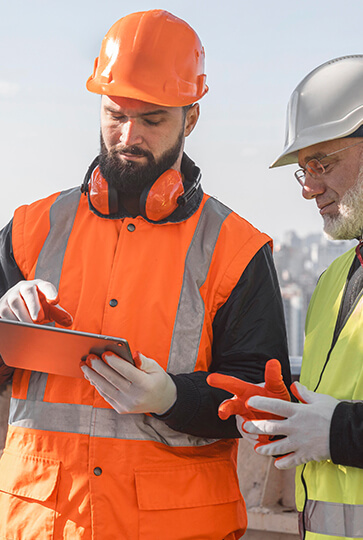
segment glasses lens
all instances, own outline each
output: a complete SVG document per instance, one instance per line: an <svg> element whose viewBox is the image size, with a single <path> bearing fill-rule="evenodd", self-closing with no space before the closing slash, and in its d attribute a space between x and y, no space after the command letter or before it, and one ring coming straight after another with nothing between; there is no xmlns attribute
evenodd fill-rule
<svg viewBox="0 0 363 540"><path fill-rule="evenodd" d="M302 187L303 185L304 187L305 179L305 172L303 169L299 169L294 173L295 175L295 177Z"/></svg>
<svg viewBox="0 0 363 540"><path fill-rule="evenodd" d="M309 176L316 177L322 175L325 171L324 167L323 166L318 159L313 159L308 162L305 167L306 171L311 175Z"/></svg>

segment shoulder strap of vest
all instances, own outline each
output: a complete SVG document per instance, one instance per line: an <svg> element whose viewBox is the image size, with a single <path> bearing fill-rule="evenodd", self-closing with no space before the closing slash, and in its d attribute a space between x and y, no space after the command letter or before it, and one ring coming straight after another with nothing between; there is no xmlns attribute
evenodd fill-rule
<svg viewBox="0 0 363 540"><path fill-rule="evenodd" d="M40 253L37 264L35 274L35 278L40 278L51 282L54 286L58 288L59 284L63 261L69 237L70 236L81 196L81 192L79 188L75 188L61 192L49 210L50 230Z"/></svg>

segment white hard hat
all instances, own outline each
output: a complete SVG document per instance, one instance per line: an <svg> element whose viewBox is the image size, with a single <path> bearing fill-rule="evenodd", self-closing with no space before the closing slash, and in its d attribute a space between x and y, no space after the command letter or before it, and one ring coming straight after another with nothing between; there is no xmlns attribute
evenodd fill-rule
<svg viewBox="0 0 363 540"><path fill-rule="evenodd" d="M354 133L363 123L363 55L352 55L342 57L326 62L308 74L296 88L290 98L287 111L286 140L283 152L272 164L270 168L298 162L298 150L321 142L349 136Z"/></svg>

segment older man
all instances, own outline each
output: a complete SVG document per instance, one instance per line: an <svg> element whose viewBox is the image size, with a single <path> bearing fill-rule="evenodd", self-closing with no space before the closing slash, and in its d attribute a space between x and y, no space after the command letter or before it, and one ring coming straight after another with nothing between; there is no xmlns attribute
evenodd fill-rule
<svg viewBox="0 0 363 540"><path fill-rule="evenodd" d="M312 540L363 538L363 298L363 249L362 245L363 223L363 55L354 55L336 59L324 64L313 71L297 86L289 101L286 143L283 153L271 166L276 167L298 162L300 168L294 174L301 187L304 198L315 201L324 223L324 230L331 239L357 239L358 245L334 261L320 278L308 309L306 324L306 337L300 382L292 384L292 390L301 403L292 403L254 395L246 404L251 410L275 414L285 418L280 420L255 420L244 422L242 430L254 435L281 435L285 437L268 443L262 441L254 447L262 455L280 455L274 463L280 469L298 466L296 477L296 500L300 518L301 539Z"/></svg>

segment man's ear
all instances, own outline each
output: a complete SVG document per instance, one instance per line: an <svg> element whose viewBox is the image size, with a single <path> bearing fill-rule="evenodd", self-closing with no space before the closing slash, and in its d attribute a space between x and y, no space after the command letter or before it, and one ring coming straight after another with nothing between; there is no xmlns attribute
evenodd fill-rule
<svg viewBox="0 0 363 540"><path fill-rule="evenodd" d="M198 121L200 112L199 103L195 103L192 107L189 108L186 114L185 122L184 135L186 137L192 132Z"/></svg>

